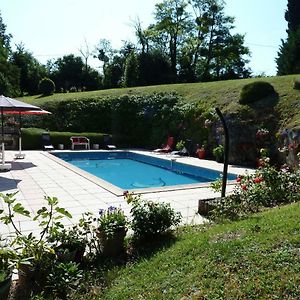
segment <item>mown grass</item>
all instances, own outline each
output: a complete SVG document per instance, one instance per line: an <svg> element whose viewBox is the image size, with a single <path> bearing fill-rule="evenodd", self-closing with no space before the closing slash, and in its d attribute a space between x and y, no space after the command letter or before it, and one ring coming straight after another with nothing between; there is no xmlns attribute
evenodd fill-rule
<svg viewBox="0 0 300 300"><path fill-rule="evenodd" d="M98 289L97 295L84 295L85 299L173 299L296 299L300 299L300 225L299 221L300 209L300 203L270 210L253 216L246 220L220 225L201 227L188 227L179 231L177 241L169 247L157 252L151 257L143 258L136 262L116 270L115 268L107 274L108 281L107 286L101 293ZM78 294L78 298L83 299Z"/></svg>
<svg viewBox="0 0 300 300"><path fill-rule="evenodd" d="M294 79L299 78L300 75L285 76L261 78L255 78L239 80L220 81L216 82L199 83L174 84L142 87L113 89L88 92L66 93L55 94L48 97L35 96L27 97L23 97L22 101L39 105L49 101L77 100L80 99L100 99L104 97L115 96L120 96L125 94L140 95L163 92L175 92L182 96L188 102L196 102L201 101L213 105L217 105L226 112L241 112L245 111L245 107L238 104L239 97L241 90L244 85L254 81L261 80L266 81L272 84L278 94L279 100L276 107L280 117L280 124L289 127L294 126L300 123L300 111L299 107L300 97L300 90L293 89L294 83Z"/></svg>

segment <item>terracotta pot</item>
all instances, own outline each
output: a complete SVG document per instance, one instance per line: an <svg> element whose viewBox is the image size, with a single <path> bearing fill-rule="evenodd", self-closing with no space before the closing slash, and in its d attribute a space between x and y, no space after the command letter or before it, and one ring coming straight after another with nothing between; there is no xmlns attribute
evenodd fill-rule
<svg viewBox="0 0 300 300"><path fill-rule="evenodd" d="M103 256L108 257L115 257L123 253L124 251L124 241L126 234L126 229L124 228L115 233L111 236L107 236L105 232L99 230L97 233L100 243L100 248L103 255Z"/></svg>
<svg viewBox="0 0 300 300"><path fill-rule="evenodd" d="M206 156L205 149L201 148L196 151L198 152L196 152L199 159L205 159L205 154Z"/></svg>

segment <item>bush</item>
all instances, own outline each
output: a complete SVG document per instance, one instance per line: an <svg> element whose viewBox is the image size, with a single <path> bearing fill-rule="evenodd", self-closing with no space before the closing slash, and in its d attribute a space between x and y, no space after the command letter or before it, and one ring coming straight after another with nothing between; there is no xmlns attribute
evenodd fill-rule
<svg viewBox="0 0 300 300"><path fill-rule="evenodd" d="M261 210L265 207L272 207L277 205L291 203L295 201L299 201L300 195L300 170L293 172L289 170L285 169L278 170L274 167L268 164L268 158L263 158L264 162L264 166L257 169L255 173L250 175L240 176L237 179L238 184L232 194L220 200L212 212L212 218L218 220L223 219L227 219L231 220L246 217L250 214Z"/></svg>
<svg viewBox="0 0 300 300"><path fill-rule="evenodd" d="M90 139L90 145L96 144L100 144L100 147L104 148L104 142L103 135L105 134L99 133L92 133L86 132L82 133L66 132L54 132L50 132L51 142L56 149L60 143L65 145L65 149L71 148L71 144L70 137L78 135L85 136ZM41 134L47 130L39 128L22 128L22 144L24 150L34 150L43 148Z"/></svg>
<svg viewBox="0 0 300 300"><path fill-rule="evenodd" d="M55 90L55 84L51 79L47 78L43 78L39 83L39 89L41 93L45 96L48 96L53 94Z"/></svg>
<svg viewBox="0 0 300 300"><path fill-rule="evenodd" d="M270 83L262 81L258 81L246 85L243 87L240 96L239 104L248 104L253 103L273 94L275 94L275 92L274 88Z"/></svg>
<svg viewBox="0 0 300 300"><path fill-rule="evenodd" d="M163 233L172 227L178 225L181 220L181 214L174 211L170 206L170 204L164 203L156 203L152 201L146 201L141 199L139 195L135 195L128 193L125 193L125 197L128 203L132 205L131 211L132 219L131 227L132 227L135 236L140 239L145 239L150 238Z"/></svg>
<svg viewBox="0 0 300 300"><path fill-rule="evenodd" d="M300 90L300 79L298 78L296 79L294 79L294 81L293 88L297 90Z"/></svg>

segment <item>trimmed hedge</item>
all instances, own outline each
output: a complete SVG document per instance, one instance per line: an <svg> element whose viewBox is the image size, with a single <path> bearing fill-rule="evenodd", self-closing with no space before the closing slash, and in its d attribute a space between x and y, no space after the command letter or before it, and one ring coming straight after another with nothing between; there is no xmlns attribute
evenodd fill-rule
<svg viewBox="0 0 300 300"><path fill-rule="evenodd" d="M175 137L175 143L180 140L192 139L193 144L202 144L207 141L209 130L203 127L204 122L207 117L208 105L201 102L195 103L185 103L180 96L174 93L155 93L148 95L125 95L118 97L101 98L78 100L74 99L65 101L55 102L48 102L42 107L51 112L51 115L37 117L27 116L25 123L27 127L46 128L50 131L79 132L111 133L114 137L114 143L120 147L141 148L149 148L147 149L159 148L166 140L169 135Z"/></svg>
<svg viewBox="0 0 300 300"><path fill-rule="evenodd" d="M103 133L95 133L85 132L81 133L67 132L50 132L51 142L56 149L58 148L58 144L64 144L65 149L70 149L71 145L70 136L84 136L90 139L90 146L92 147L93 144L99 144L102 149L104 146ZM22 146L24 150L32 150L43 149L42 139L41 137L43 132L47 132L46 130L39 128L22 128Z"/></svg>
<svg viewBox="0 0 300 300"><path fill-rule="evenodd" d="M249 104L261 100L266 97L275 94L275 92L274 88L270 83L262 81L258 81L246 85L243 87L240 96L239 103L242 104Z"/></svg>

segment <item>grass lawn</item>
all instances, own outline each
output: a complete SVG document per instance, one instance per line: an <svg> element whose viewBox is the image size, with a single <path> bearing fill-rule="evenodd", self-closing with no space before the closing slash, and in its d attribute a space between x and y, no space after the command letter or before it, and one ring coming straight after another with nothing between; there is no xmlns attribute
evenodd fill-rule
<svg viewBox="0 0 300 300"><path fill-rule="evenodd" d="M299 107L300 91L293 89L293 80L300 77L300 75L290 75L288 76L283 76L262 78L258 78L201 83L174 84L153 86L129 88L121 88L88 92L66 93L55 94L48 97L34 96L21 98L22 101L38 105L42 105L46 102L51 101L76 100L81 99L99 99L110 96L120 96L125 94L142 95L158 92L175 92L182 96L188 102L195 102L202 101L211 105L216 105L223 109L224 113L242 111L249 108L246 106L242 106L238 104L239 97L241 90L244 85L254 81L262 80L271 83L274 87L279 96L279 100L276 109L278 112L283 126L293 126L300 123L300 111Z"/></svg>
<svg viewBox="0 0 300 300"><path fill-rule="evenodd" d="M179 231L177 241L169 247L159 251L147 258L143 258L122 268L111 270L108 274L109 281L108 286L102 293L98 293L92 299L173 299L296 299L300 299L300 203L275 208L253 216L246 220L220 225L202 227L186 228ZM89 299L86 294L84 299Z"/></svg>

